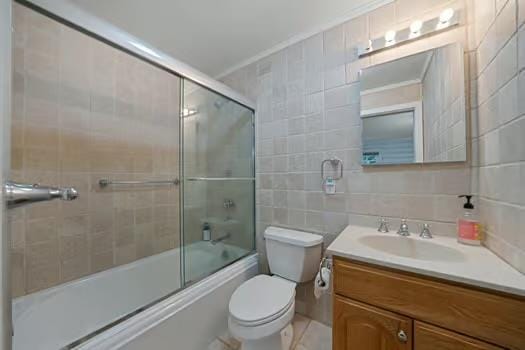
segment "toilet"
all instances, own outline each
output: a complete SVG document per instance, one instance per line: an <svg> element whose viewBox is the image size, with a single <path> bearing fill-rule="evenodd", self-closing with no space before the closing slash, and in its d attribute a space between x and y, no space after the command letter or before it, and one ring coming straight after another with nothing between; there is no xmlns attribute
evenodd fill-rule
<svg viewBox="0 0 525 350"><path fill-rule="evenodd" d="M259 275L250 279L239 286L232 294L229 305L229 328L232 335L241 341L243 350L288 350L290 345L282 338L281 333L286 327L288 332L292 332L290 326L295 310L295 290L296 284L313 280L317 272L322 252L323 236L305 232L274 227L268 227L264 233L267 255L271 276L265 275ZM291 339L291 335L285 337Z"/></svg>

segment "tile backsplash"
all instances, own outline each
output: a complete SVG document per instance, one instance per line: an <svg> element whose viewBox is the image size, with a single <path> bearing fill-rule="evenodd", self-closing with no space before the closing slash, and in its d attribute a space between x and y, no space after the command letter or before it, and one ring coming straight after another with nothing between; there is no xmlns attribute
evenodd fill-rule
<svg viewBox="0 0 525 350"><path fill-rule="evenodd" d="M417 230L417 224L429 221L435 234L455 235L455 220L462 212L462 202L456 195L472 192L481 196L474 201L481 206L484 223L489 227L488 246L510 263L524 271L525 257L525 223L517 222L525 217L523 188L525 140L523 105L517 106L519 94L525 95L523 9L525 1L495 1L397 0L272 54L223 77L222 81L253 99L257 104L257 210L258 248L264 264L265 250L262 233L269 224L323 233L327 246L348 223L375 225L379 216L389 217L393 225L398 225L400 217L408 217L411 230ZM365 67L454 42L462 44L465 51L465 76L467 116L467 163L365 168L361 166L358 70ZM447 7L452 7L461 12L461 25L442 33L360 59L357 55L357 44L396 28L405 27L413 20L434 17ZM322 159L338 156L345 164L344 178L337 183L337 194L329 197L321 191L320 166ZM319 320L330 323L329 301L324 298L316 302L311 295L310 286L298 289L298 309ZM491 132L479 133L477 129L490 128ZM519 8L521 31L517 34ZM492 99L492 105L483 103Z"/></svg>
<svg viewBox="0 0 525 350"><path fill-rule="evenodd" d="M20 5L14 2L14 69L11 178L15 181L77 187L80 197L72 202L49 202L11 211L13 297L21 296L179 246L179 188L110 187L103 189L97 185L100 177L124 180L169 179L178 175L179 96L180 82L179 78Z"/></svg>

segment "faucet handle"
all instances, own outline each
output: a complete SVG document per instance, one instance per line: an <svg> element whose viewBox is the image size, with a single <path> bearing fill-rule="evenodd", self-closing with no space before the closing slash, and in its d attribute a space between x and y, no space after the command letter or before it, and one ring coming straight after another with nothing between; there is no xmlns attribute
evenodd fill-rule
<svg viewBox="0 0 525 350"><path fill-rule="evenodd" d="M408 226L406 217L405 219L404 217L401 221L400 227L396 234L398 234L402 236L408 236L410 235Z"/></svg>
<svg viewBox="0 0 525 350"><path fill-rule="evenodd" d="M386 219L387 218L381 217L379 221L379 225L378 232L386 233L389 232L389 225Z"/></svg>
<svg viewBox="0 0 525 350"><path fill-rule="evenodd" d="M433 238L433 237L430 230L431 225L430 225L426 223L422 225L424 226L423 227L422 230L420 234L420 237L425 239L429 239Z"/></svg>

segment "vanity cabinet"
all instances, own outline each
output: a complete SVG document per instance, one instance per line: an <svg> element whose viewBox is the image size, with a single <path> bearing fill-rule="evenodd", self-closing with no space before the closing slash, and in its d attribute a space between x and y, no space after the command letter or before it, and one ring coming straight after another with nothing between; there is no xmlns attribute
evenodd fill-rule
<svg viewBox="0 0 525 350"><path fill-rule="evenodd" d="M385 350L408 350L412 349L412 319L383 310L342 297L336 296L334 300L334 317L333 330L335 335L334 340L334 349Z"/></svg>
<svg viewBox="0 0 525 350"><path fill-rule="evenodd" d="M421 350L491 350L501 350L502 348L469 337L421 322L415 320L414 325L414 349Z"/></svg>
<svg viewBox="0 0 525 350"><path fill-rule="evenodd" d="M525 298L480 289L415 274L341 258L334 256L334 275L333 350L396 350L400 349L429 350L491 350L502 349L525 350Z"/></svg>

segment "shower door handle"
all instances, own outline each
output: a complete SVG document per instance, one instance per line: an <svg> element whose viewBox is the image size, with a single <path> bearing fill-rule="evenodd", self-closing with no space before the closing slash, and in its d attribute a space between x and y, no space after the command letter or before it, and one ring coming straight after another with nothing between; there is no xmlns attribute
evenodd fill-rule
<svg viewBox="0 0 525 350"><path fill-rule="evenodd" d="M74 200L78 197L78 193L75 188L71 187L62 187L64 188L46 186L42 186L38 184L24 184L7 181L4 186L4 194L6 199L7 209L15 208L29 204L57 199L68 201Z"/></svg>

